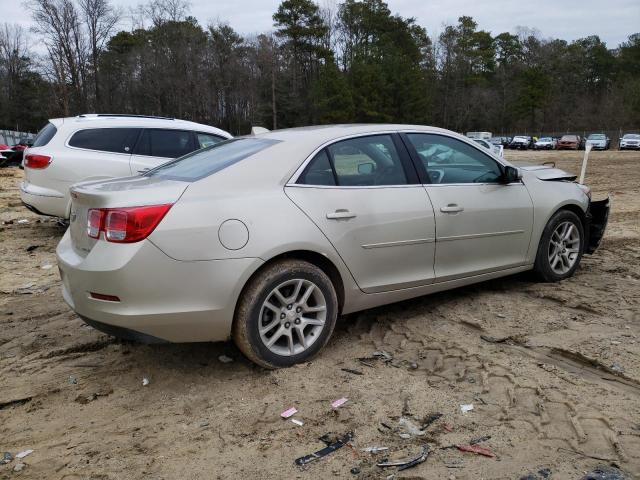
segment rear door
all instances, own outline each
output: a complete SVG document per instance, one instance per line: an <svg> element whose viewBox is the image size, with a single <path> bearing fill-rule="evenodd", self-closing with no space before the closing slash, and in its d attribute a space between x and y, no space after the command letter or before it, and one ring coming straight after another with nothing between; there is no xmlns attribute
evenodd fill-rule
<svg viewBox="0 0 640 480"><path fill-rule="evenodd" d="M437 281L445 281L504 269L524 264L531 237L533 221L533 204L525 185L520 181L508 184L502 183L502 169L499 163L479 148L455 138L443 135L421 133L409 133L404 136L408 143L425 179L425 186L435 212L436 233L435 273Z"/></svg>
<svg viewBox="0 0 640 480"><path fill-rule="evenodd" d="M193 132L184 130L168 129L144 129L132 155L130 161L130 166L131 174L136 175L143 173L172 159L180 157L200 148L197 144Z"/></svg>
<svg viewBox="0 0 640 480"><path fill-rule="evenodd" d="M433 281L434 244L435 230L433 209L402 143L395 134L361 136L336 142L319 151L309 163L294 184L286 185L286 194L303 210L328 238L350 270L361 289L369 293L379 292L428 284Z"/></svg>

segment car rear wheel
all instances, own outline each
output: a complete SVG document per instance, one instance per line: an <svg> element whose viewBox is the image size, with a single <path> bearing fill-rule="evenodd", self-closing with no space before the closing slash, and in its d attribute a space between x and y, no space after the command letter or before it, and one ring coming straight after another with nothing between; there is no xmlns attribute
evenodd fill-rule
<svg viewBox="0 0 640 480"><path fill-rule="evenodd" d="M550 219L543 232L537 253L534 270L540 279L547 282L556 282L572 276L579 265L584 248L584 230L580 218L573 212L566 210L561 210Z"/></svg>
<svg viewBox="0 0 640 480"><path fill-rule="evenodd" d="M234 341L246 357L261 366L272 369L291 366L297 363L307 361L317 354L327 343L335 326L338 309L338 302L334 287L329 277L320 269L309 262L297 260L282 260L268 266L252 279L244 291L235 315L232 334Z"/></svg>

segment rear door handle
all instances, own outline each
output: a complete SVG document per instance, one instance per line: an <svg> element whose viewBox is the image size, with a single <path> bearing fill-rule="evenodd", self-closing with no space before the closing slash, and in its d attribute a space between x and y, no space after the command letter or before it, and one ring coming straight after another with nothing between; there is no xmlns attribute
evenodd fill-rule
<svg viewBox="0 0 640 480"><path fill-rule="evenodd" d="M151 169L149 168L144 168L137 171L140 174L142 174L147 172Z"/></svg>
<svg viewBox="0 0 640 480"><path fill-rule="evenodd" d="M329 219L346 219L355 218L357 215L353 213L346 209L338 209L334 212L326 214L326 218Z"/></svg>
<svg viewBox="0 0 640 480"><path fill-rule="evenodd" d="M440 208L440 211L444 213L458 213L464 211L464 208L456 204L448 204L447 206L443 207Z"/></svg>

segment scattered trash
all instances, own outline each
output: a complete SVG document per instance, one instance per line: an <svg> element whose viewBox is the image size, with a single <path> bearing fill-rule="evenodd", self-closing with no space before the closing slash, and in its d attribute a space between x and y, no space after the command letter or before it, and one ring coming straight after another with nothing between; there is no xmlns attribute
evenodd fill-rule
<svg viewBox="0 0 640 480"><path fill-rule="evenodd" d="M149 385L150 381L147 377L143 377L142 381L142 385L145 386Z"/></svg>
<svg viewBox="0 0 640 480"><path fill-rule="evenodd" d="M342 398L335 400L331 403L332 408L336 409L346 403L349 400L345 397L342 397Z"/></svg>
<svg viewBox="0 0 640 480"><path fill-rule="evenodd" d="M429 453L429 445L423 445L421 453L417 457L411 458L406 459L398 461L388 461L382 462L377 464L377 466L382 468L393 467L398 467L398 471L402 471L415 466L419 464L424 462L427 458Z"/></svg>
<svg viewBox="0 0 640 480"><path fill-rule="evenodd" d="M356 375L363 375L365 374L361 371L353 369L347 368L341 368L342 371Z"/></svg>
<svg viewBox="0 0 640 480"><path fill-rule="evenodd" d="M602 465L597 467L592 471L583 476L580 480L630 480L631 477L626 476L622 471L614 467L606 466Z"/></svg>
<svg viewBox="0 0 640 480"><path fill-rule="evenodd" d="M406 431L408 433L413 436L423 436L426 432L423 430L409 419L405 417L401 417L398 422Z"/></svg>
<svg viewBox="0 0 640 480"><path fill-rule="evenodd" d="M520 478L519 480L543 480L551 477L552 471L548 468L543 468L539 470L538 470L537 474L533 473L528 474Z"/></svg>
<svg viewBox="0 0 640 480"><path fill-rule="evenodd" d="M451 431L452 433L454 429L452 425L446 423L443 425L443 429L450 433Z"/></svg>
<svg viewBox="0 0 640 480"><path fill-rule="evenodd" d="M204 428L209 426L209 422L207 421L204 421L200 422L199 426L200 428Z"/></svg>
<svg viewBox="0 0 640 480"><path fill-rule="evenodd" d="M29 220L25 219L19 219L17 222L17 224L28 224L29 222Z"/></svg>
<svg viewBox="0 0 640 480"><path fill-rule="evenodd" d="M502 314L497 314L495 315L499 318L504 318L502 319L506 318L506 315Z"/></svg>
<svg viewBox="0 0 640 480"><path fill-rule="evenodd" d="M15 472L19 472L23 470L26 466L26 464L22 463L18 463L14 466L13 471Z"/></svg>
<svg viewBox="0 0 640 480"><path fill-rule="evenodd" d="M286 419L292 416L298 412L298 410L294 407L290 407L290 408L284 411L280 414L281 417Z"/></svg>
<svg viewBox="0 0 640 480"><path fill-rule="evenodd" d="M368 447L361 449L364 452L374 454L380 453L386 451L390 450L389 449L388 447L381 447L375 446L373 447Z"/></svg>
<svg viewBox="0 0 640 480"><path fill-rule="evenodd" d="M2 459L0 459L0 465L4 465L10 463L13 459L14 458L12 454L9 452L4 452L2 456Z"/></svg>
<svg viewBox="0 0 640 480"><path fill-rule="evenodd" d="M39 245L31 245L26 248L27 253L28 252L31 252L35 250L41 246Z"/></svg>
<svg viewBox="0 0 640 480"><path fill-rule="evenodd" d="M474 453L478 455L487 456L485 457L495 458L495 454L493 452L486 448L475 445L457 445L456 448L461 451L466 452Z"/></svg>
<svg viewBox="0 0 640 480"><path fill-rule="evenodd" d="M418 369L418 364L415 362L410 362L409 367L410 369L414 370Z"/></svg>
<svg viewBox="0 0 640 480"><path fill-rule="evenodd" d="M53 268L53 265L49 264L44 264L46 265L41 266L41 269L45 270L49 270L49 269Z"/></svg>
<svg viewBox="0 0 640 480"><path fill-rule="evenodd" d="M350 471L353 475L357 475L358 474L361 472L360 468L356 467L353 467Z"/></svg>
<svg viewBox="0 0 640 480"><path fill-rule="evenodd" d="M408 433L401 433L399 434L400 438L405 439L410 439L411 437L412 436Z"/></svg>
<svg viewBox="0 0 640 480"><path fill-rule="evenodd" d="M423 421L423 425L422 427L424 431L436 421L442 417L444 415L441 413L435 413L427 415Z"/></svg>
<svg viewBox="0 0 640 480"><path fill-rule="evenodd" d="M619 364L614 362L610 367L613 372L620 373L624 373L625 371L624 367Z"/></svg>
<svg viewBox="0 0 640 480"><path fill-rule="evenodd" d="M17 459L21 459L29 455L35 451L32 449L27 449L16 454L15 457Z"/></svg>
<svg viewBox="0 0 640 480"><path fill-rule="evenodd" d="M375 358L377 358L381 359L386 362L393 360L393 356L387 352L385 351L376 351L371 355Z"/></svg>
<svg viewBox="0 0 640 480"><path fill-rule="evenodd" d="M490 343L504 343L512 338L511 336L501 337L495 337L483 334L479 337L483 340Z"/></svg>
<svg viewBox="0 0 640 480"><path fill-rule="evenodd" d="M462 413L464 414L474 409L474 405L472 404L461 404L460 407Z"/></svg>
<svg viewBox="0 0 640 480"><path fill-rule="evenodd" d="M233 358L229 357L225 355L220 355L218 358L218 360L222 363L230 363L234 361Z"/></svg>
<svg viewBox="0 0 640 480"><path fill-rule="evenodd" d="M296 465L301 466L306 465L335 451L341 448L348 443L353 439L353 432L348 432L341 438L322 449L315 452L311 454L301 457L297 458L294 462Z"/></svg>
<svg viewBox="0 0 640 480"><path fill-rule="evenodd" d="M78 383L77 380L74 376L69 376L68 381L69 384L76 384Z"/></svg>
<svg viewBox="0 0 640 480"><path fill-rule="evenodd" d="M492 439L491 438L490 434L485 436L480 437L470 440L469 444L472 445L477 445L475 444L481 443L490 439Z"/></svg>
<svg viewBox="0 0 640 480"><path fill-rule="evenodd" d="M304 424L304 422L300 420L293 418L291 418L291 422L299 426L303 426Z"/></svg>

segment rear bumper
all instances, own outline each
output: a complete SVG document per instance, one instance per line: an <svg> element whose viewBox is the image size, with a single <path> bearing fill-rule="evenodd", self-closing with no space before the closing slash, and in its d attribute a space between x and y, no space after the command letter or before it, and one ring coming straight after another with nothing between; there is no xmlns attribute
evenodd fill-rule
<svg viewBox="0 0 640 480"><path fill-rule="evenodd" d="M589 203L587 214L587 236L585 250L585 254L591 254L595 252L599 246L604 235L608 221L610 208L610 198L599 201L593 201Z"/></svg>
<svg viewBox="0 0 640 480"><path fill-rule="evenodd" d="M36 186L24 180L20 185L20 194L22 202L30 209L35 212L43 215L47 215L64 218L68 218L69 206L70 205L69 198L63 193L57 191Z"/></svg>
<svg viewBox="0 0 640 480"><path fill-rule="evenodd" d="M229 338L236 302L244 285L250 276L263 262L253 258L188 262L171 259L148 240L132 244L113 244L99 240L85 258L73 249L69 231L66 232L56 251L63 285L63 297L72 309L90 325L119 337L134 339L149 343L156 343L160 341L187 342L221 341ZM91 297L90 292L116 296L120 301L97 300Z"/></svg>

